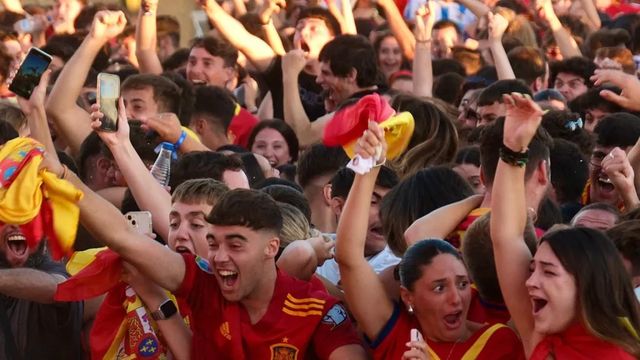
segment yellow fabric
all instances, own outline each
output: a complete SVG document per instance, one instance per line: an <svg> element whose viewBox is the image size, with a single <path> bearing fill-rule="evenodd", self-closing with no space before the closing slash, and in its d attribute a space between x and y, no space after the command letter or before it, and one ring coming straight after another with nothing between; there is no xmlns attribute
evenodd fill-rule
<svg viewBox="0 0 640 360"><path fill-rule="evenodd" d="M53 218L53 228L58 239L60 248L65 252L70 251L75 240L79 216L79 210L77 203L84 195L68 181L60 179L54 174L46 170L40 170L39 167L43 159L42 155L36 155L27 161L8 188L0 188L0 220L6 224L23 225L34 219L40 211L43 199L49 199ZM16 138L6 143L0 149L0 161L19 157L25 153L43 146L31 138Z"/></svg>
<svg viewBox="0 0 640 360"><path fill-rule="evenodd" d="M74 252L69 260L66 265L66 269L70 276L74 276L79 272L85 267L95 260L96 254L102 251L107 249L107 247L100 248L95 248L79 251Z"/></svg>
<svg viewBox="0 0 640 360"><path fill-rule="evenodd" d="M506 327L506 325L502 324L495 324L484 331L484 332L465 353L461 359L462 360L472 360L476 359L484 348L487 342L494 333L501 328ZM442 360L430 347L426 347L431 360Z"/></svg>
<svg viewBox="0 0 640 360"><path fill-rule="evenodd" d="M386 160L392 160L401 155L406 149L411 139L415 126L414 117L408 112L402 112L380 123L380 127L385 131L385 139L387 143L387 149ZM355 140L343 147L348 156L352 159L355 155L355 146L358 140Z"/></svg>
<svg viewBox="0 0 640 360"><path fill-rule="evenodd" d="M186 132L187 136L200 143L201 141L199 137L194 131L187 127L183 126L180 128Z"/></svg>

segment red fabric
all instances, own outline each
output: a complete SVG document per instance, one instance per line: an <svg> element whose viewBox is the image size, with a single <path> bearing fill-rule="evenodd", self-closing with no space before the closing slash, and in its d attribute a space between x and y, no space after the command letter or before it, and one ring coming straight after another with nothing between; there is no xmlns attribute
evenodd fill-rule
<svg viewBox="0 0 640 360"><path fill-rule="evenodd" d="M338 305L337 300L329 296L318 281L306 282L295 279L278 270L274 293L266 313L256 324L252 324L246 310L239 303L226 301L220 292L216 278L201 260L185 253L184 257L186 269L185 277L177 295L186 297L192 311L192 348L199 351L193 353L193 359L264 359L315 358L326 359L331 352L340 346L361 343L348 317L338 324L323 320ZM291 303L302 305L296 311L305 316L292 315L287 312ZM315 352L315 356L310 356L311 351Z"/></svg>
<svg viewBox="0 0 640 360"><path fill-rule="evenodd" d="M253 129L259 121L257 118L244 108L241 108L238 114L234 116L229 126L228 130L233 136L233 144L239 145L245 148L248 148L248 143L250 135Z"/></svg>
<svg viewBox="0 0 640 360"><path fill-rule="evenodd" d="M574 360L603 359L631 360L635 358L623 350L618 346L597 338L589 333L581 324L574 324L560 334L547 336L536 346L529 360L546 360L550 355L556 359L570 359Z"/></svg>
<svg viewBox="0 0 640 360"><path fill-rule="evenodd" d="M445 240L453 245L456 249L460 249L461 243L464 236L467 230L476 219L484 215L490 211L490 208L477 208L472 211L456 228Z"/></svg>
<svg viewBox="0 0 640 360"><path fill-rule="evenodd" d="M368 122L372 120L380 123L386 120L395 114L395 112L384 98L379 95L374 93L363 97L355 104L344 108L338 111L328 123L325 128L323 136L323 143L328 146L341 146L349 143L359 138L368 127Z"/></svg>
<svg viewBox="0 0 640 360"><path fill-rule="evenodd" d="M506 324L511 318L509 311L504 304L492 304L482 300L476 288L472 288L472 298L467 315L467 320L478 323L492 325L497 323Z"/></svg>
<svg viewBox="0 0 640 360"><path fill-rule="evenodd" d="M379 339L374 343L373 355L375 360L401 359L404 352L408 350L406 343L410 341L410 329L418 329L424 335L415 317L411 315L403 307L396 310L395 316L390 319ZM493 333L475 360L493 360L506 359L513 360L524 359L524 351L521 343L516 334L509 327L503 327ZM475 342L491 325L487 325L474 332L472 336L463 343L457 343L454 348L451 342L441 343L427 340L428 346L442 359L461 359L464 355ZM389 332L384 334L385 329Z"/></svg>
<svg viewBox="0 0 640 360"><path fill-rule="evenodd" d="M105 250L96 254L95 260L88 265L74 276L62 283L58 285L56 293L54 297L55 301L77 301L91 298L105 293L120 283L122 272L122 268L120 256L112 250Z"/></svg>
<svg viewBox="0 0 640 360"><path fill-rule="evenodd" d="M125 291L127 284L121 283L108 292L95 317L90 333L90 346L92 359L103 359L106 352L111 346L126 315L123 308L123 304L126 298Z"/></svg>
<svg viewBox="0 0 640 360"><path fill-rule="evenodd" d="M633 3L622 3L618 4L612 5L605 9L605 13L612 19L614 19L619 16L626 14L633 14L640 13L640 5Z"/></svg>

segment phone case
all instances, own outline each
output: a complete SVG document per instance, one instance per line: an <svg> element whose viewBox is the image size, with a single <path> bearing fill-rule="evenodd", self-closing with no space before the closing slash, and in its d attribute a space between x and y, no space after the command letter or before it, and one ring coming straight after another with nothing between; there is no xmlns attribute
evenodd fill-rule
<svg viewBox="0 0 640 360"><path fill-rule="evenodd" d="M152 216L150 212L146 211L135 211L133 212L129 212L125 214L125 217L129 223L132 228L136 229L139 233L144 234L150 234L153 232L152 225Z"/></svg>
<svg viewBox="0 0 640 360"><path fill-rule="evenodd" d="M50 55L37 48L32 47L27 54L11 82L9 89L11 91L22 98L29 99L33 91L40 81L41 76L48 67L52 59Z"/></svg>
<svg viewBox="0 0 640 360"><path fill-rule="evenodd" d="M117 130L118 116L118 99L120 96L120 78L116 75L105 73L99 73L97 80L98 85L97 90L97 101L104 116L101 120L102 123L100 129L103 131L115 132Z"/></svg>

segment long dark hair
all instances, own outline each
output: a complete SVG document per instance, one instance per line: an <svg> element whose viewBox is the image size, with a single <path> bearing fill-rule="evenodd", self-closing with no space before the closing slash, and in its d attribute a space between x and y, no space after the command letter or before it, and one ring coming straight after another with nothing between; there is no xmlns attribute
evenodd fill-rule
<svg viewBox="0 0 640 360"><path fill-rule="evenodd" d="M631 284L631 280L613 243L605 234L597 230L586 228L572 228L553 232L544 236L541 241L548 243L554 253L567 271L575 278L578 296L577 300L582 319L587 330L596 337L617 345L636 357L640 357L640 342L636 336L640 331L640 309ZM627 318L631 329L624 325L621 318Z"/></svg>

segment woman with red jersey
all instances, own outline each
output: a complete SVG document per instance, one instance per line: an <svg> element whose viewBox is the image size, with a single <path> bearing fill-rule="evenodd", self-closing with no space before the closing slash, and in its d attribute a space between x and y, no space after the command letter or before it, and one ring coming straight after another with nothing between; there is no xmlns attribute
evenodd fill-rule
<svg viewBox="0 0 640 360"><path fill-rule="evenodd" d="M627 273L613 243L602 233L593 229L577 228L556 231L543 236L533 257L522 238L526 220L525 190L524 184L527 147L538 131L543 111L530 98L518 94L504 95L507 112L504 124L503 144L494 182L494 189L492 201L491 235L498 276L505 302L523 342L525 352L530 359L640 359L640 322L639 307ZM621 170L613 176L628 177Z"/></svg>
<svg viewBox="0 0 640 360"><path fill-rule="evenodd" d="M375 359L519 359L524 357L521 343L514 332L504 325L482 325L465 321L471 298L470 282L467 271L457 250L443 240L424 240L415 244L406 251L400 264L401 296L402 304L396 304L387 297L382 283L363 256L367 227L367 218L379 167L375 167L366 175L357 175L343 209L343 219L338 226L336 248L336 259L340 267L342 285L348 305L358 324L370 342ZM384 132L373 122L358 142L357 153L363 158L372 158L377 153L385 154ZM414 334L421 333L424 340Z"/></svg>

